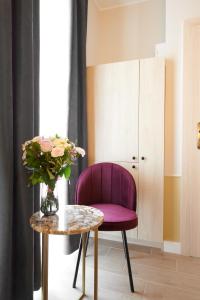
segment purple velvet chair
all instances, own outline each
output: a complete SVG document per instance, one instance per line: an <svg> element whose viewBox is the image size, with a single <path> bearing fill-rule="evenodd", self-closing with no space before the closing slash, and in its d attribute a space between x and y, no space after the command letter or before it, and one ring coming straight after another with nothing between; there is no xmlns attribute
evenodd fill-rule
<svg viewBox="0 0 200 300"><path fill-rule="evenodd" d="M119 165L112 163L98 163L89 167L82 172L77 182L75 200L76 204L91 206L101 210L104 214L104 222L98 229L102 231L121 231L125 255L127 262L128 271L131 291L134 292L134 288L130 261L127 240L126 235L126 231L135 228L138 224L138 220L136 212L136 187L135 182L131 174L126 169ZM76 268L73 283L73 287L76 287L76 283L82 248L82 240L80 240L79 250ZM88 233L87 240L87 244L88 246L89 235Z"/></svg>

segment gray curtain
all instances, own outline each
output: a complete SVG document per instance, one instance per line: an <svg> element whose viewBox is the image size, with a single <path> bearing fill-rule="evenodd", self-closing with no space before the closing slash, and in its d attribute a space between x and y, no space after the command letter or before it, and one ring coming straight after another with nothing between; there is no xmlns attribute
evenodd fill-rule
<svg viewBox="0 0 200 300"><path fill-rule="evenodd" d="M40 287L40 258L39 236L33 232L29 225L29 218L35 210L39 209L39 199L38 190L27 187L27 182L21 160L21 145L25 140L29 139L38 134L39 103L39 0L0 0L0 137L1 141L0 152L0 299L11 300L33 300L33 290Z"/></svg>
<svg viewBox="0 0 200 300"><path fill-rule="evenodd" d="M69 107L68 130L68 136L71 140L76 142L78 146L83 147L87 151L87 126L86 103L86 44L87 22L87 16L88 0L72 0L72 9L71 42L71 64L69 92ZM70 183L68 186L68 203L73 205L74 201L75 187L77 179L81 172L87 165L87 155L84 159L80 159L72 168L72 175L70 179ZM68 244L68 252L72 252L78 248L79 237L75 236L71 236Z"/></svg>

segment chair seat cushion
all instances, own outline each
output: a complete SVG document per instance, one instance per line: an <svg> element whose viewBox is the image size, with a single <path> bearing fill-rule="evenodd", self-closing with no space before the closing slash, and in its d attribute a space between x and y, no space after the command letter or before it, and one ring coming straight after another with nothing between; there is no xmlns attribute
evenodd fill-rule
<svg viewBox="0 0 200 300"><path fill-rule="evenodd" d="M137 227L138 223L138 218L136 212L135 212L120 205L112 204L102 204L98 203L96 204L92 204L91 206L100 210L104 213L104 220L103 224L99 227L99 230L106 231L117 231L133 229L133 228Z"/></svg>

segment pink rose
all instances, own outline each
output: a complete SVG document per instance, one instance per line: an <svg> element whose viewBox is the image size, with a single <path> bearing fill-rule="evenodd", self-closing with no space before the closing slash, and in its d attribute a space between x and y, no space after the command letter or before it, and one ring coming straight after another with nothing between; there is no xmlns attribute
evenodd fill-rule
<svg viewBox="0 0 200 300"><path fill-rule="evenodd" d="M64 148L58 147L54 147L51 152L51 156L54 157L60 157L64 155Z"/></svg>
<svg viewBox="0 0 200 300"><path fill-rule="evenodd" d="M44 152L50 152L51 151L53 147L51 141L50 141L47 139L42 139L40 142L41 150Z"/></svg>

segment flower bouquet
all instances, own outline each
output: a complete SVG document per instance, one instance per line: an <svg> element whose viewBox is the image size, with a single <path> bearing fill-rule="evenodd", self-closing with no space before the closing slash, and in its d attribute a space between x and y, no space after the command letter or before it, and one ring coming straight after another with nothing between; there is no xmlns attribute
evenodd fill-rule
<svg viewBox="0 0 200 300"><path fill-rule="evenodd" d="M46 215L51 215L55 214L58 209L58 199L55 197L54 192L56 185L58 179L64 176L66 179L70 179L71 170L71 166L78 157L83 157L85 153L84 149L75 146L75 144L66 138L61 138L57 135L47 138L41 137L39 136L35 137L31 140L25 142L22 146L23 155L22 156L23 164L25 167L31 174L29 177L29 185L34 185L42 183L46 185L47 191L46 196L42 198L41 211Z"/></svg>

